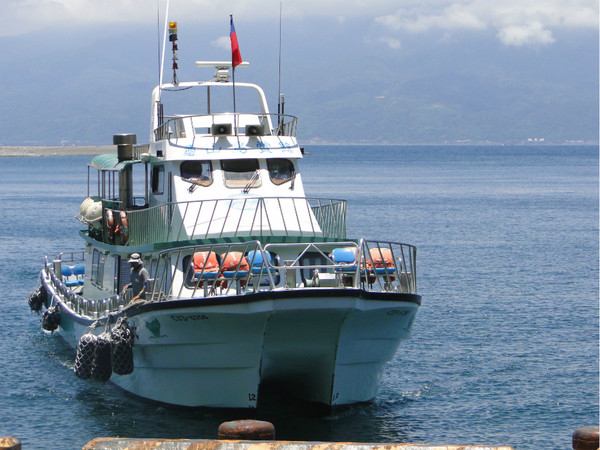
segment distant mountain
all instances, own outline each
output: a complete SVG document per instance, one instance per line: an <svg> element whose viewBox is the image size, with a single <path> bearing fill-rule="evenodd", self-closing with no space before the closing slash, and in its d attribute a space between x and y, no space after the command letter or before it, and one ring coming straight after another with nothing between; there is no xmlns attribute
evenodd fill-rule
<svg viewBox="0 0 600 450"><path fill-rule="evenodd" d="M537 138L551 144L569 141L598 142L598 32L558 33L553 44L536 48L503 47L493 34L467 33L451 36L406 36L394 50L381 42L379 31L369 24L358 21L290 21L284 28L281 85L286 98L286 113L299 116L298 135L302 142L387 143L518 143ZM0 73L0 145L98 145L110 143L112 133L137 132L139 142L147 142L151 90L158 80L157 33L153 27L114 27L62 30L50 29L22 36L0 38L2 62ZM239 18L236 24L242 55L252 66L238 70L238 80L255 81L265 87L272 110L276 110L278 75L278 23L246 24ZM212 74L194 67L195 59L228 59L228 50L210 44L227 33L227 26L187 26L180 20L179 43L180 79L208 79ZM165 80L170 78L170 70L165 71Z"/></svg>

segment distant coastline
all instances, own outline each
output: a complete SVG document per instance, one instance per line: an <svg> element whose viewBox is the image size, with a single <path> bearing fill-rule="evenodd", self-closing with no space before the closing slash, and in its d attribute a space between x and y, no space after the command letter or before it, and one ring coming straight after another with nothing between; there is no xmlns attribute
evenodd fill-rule
<svg viewBox="0 0 600 450"><path fill-rule="evenodd" d="M116 148L113 146L0 146L0 157L12 157L35 156L78 156L97 155L105 153L111 153L116 152Z"/></svg>
<svg viewBox="0 0 600 450"><path fill-rule="evenodd" d="M0 157L54 156L92 156L109 153L116 153L116 146L107 145L101 146L4 146L0 145ZM542 144L538 143L533 144L529 143L515 144L460 144L452 143L430 144L407 144L353 143L309 142L303 146L310 148L313 147L344 146L400 146L404 147L408 146L417 148L431 146L450 147L465 146L463 147L482 146L530 146L533 148L538 147L573 146L598 146L598 143L568 143L558 144L546 143Z"/></svg>

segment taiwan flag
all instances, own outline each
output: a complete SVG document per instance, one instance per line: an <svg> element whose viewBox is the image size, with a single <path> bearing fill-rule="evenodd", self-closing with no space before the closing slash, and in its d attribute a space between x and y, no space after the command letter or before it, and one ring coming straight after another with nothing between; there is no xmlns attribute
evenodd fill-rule
<svg viewBox="0 0 600 450"><path fill-rule="evenodd" d="M234 68L242 62L242 59L235 29L232 15L230 15L230 34L232 54L232 67Z"/></svg>

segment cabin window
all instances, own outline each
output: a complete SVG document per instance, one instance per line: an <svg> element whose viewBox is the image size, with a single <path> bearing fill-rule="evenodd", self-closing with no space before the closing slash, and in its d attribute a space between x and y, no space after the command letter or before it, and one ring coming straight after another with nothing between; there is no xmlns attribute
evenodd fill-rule
<svg viewBox="0 0 600 450"><path fill-rule="evenodd" d="M212 165L210 161L186 161L181 164L180 171L182 179L189 182L193 183L194 185L207 186L211 185L213 181L212 172Z"/></svg>
<svg viewBox="0 0 600 450"><path fill-rule="evenodd" d="M269 174L271 180L274 184L279 185L291 180L295 174L294 165L290 160L281 158L275 159L268 159L267 163Z"/></svg>
<svg viewBox="0 0 600 450"><path fill-rule="evenodd" d="M259 175L259 165L257 159L244 159L240 160L221 160L221 167L224 173L224 179L226 187L233 188L246 188L248 189L258 187L262 184Z"/></svg>
<svg viewBox="0 0 600 450"><path fill-rule="evenodd" d="M152 194L164 194L164 181L165 173L163 164L157 166L153 166L152 171Z"/></svg>
<svg viewBox="0 0 600 450"><path fill-rule="evenodd" d="M104 275L104 257L103 253L94 248L92 258L92 264L91 281L93 285L102 286L103 279Z"/></svg>
<svg viewBox="0 0 600 450"><path fill-rule="evenodd" d="M102 197L102 199L109 200L118 200L119 196L119 172L115 170L98 170L97 175L97 195ZM89 167L88 169L88 196L91 196L92 183L89 172Z"/></svg>

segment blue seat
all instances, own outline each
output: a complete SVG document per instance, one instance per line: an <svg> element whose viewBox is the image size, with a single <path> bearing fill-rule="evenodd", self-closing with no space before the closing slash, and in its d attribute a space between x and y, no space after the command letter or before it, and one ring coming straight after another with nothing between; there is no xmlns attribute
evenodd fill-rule
<svg viewBox="0 0 600 450"><path fill-rule="evenodd" d="M248 262L241 252L233 251L221 255L222 265L222 275L226 278L246 278L249 272Z"/></svg>
<svg viewBox="0 0 600 450"><path fill-rule="evenodd" d="M377 275L394 274L395 272L395 268L393 267L387 267L383 268L375 268L375 272Z"/></svg>
<svg viewBox="0 0 600 450"><path fill-rule="evenodd" d="M74 272L75 266L64 265L61 269L61 272L63 279L64 284L68 287L74 287L80 285L83 280L79 280Z"/></svg>
<svg viewBox="0 0 600 450"><path fill-rule="evenodd" d="M335 270L337 272L352 272L356 271L357 267L356 256L356 249L352 247L345 247L341 248L335 248L332 252L331 257L333 261L336 265Z"/></svg>
<svg viewBox="0 0 600 450"><path fill-rule="evenodd" d="M251 264L251 273L256 275L257 274L267 274L269 270L269 266L264 262L263 258L263 254L259 251L253 251L248 252L247 259L248 263ZM271 255L267 252L265 252L268 257L268 264L272 264L272 259ZM271 268L271 272L275 272L273 268Z"/></svg>
<svg viewBox="0 0 600 450"><path fill-rule="evenodd" d="M223 271L222 274L225 278L243 278L247 277L248 273L248 271L238 270L240 271Z"/></svg>
<svg viewBox="0 0 600 450"><path fill-rule="evenodd" d="M83 276L85 273L85 265L81 263L74 265L73 269L73 274L79 277Z"/></svg>
<svg viewBox="0 0 600 450"><path fill-rule="evenodd" d="M195 278L200 279L214 279L218 277L218 272L198 272L194 274Z"/></svg>
<svg viewBox="0 0 600 450"><path fill-rule="evenodd" d="M77 277L77 281L79 285L83 285L84 283L85 265L81 263L77 264L73 267L73 274Z"/></svg>
<svg viewBox="0 0 600 450"><path fill-rule="evenodd" d="M209 252L205 251L194 253L192 262L194 273L194 279L216 279L219 274L219 262L216 254L212 251Z"/></svg>

